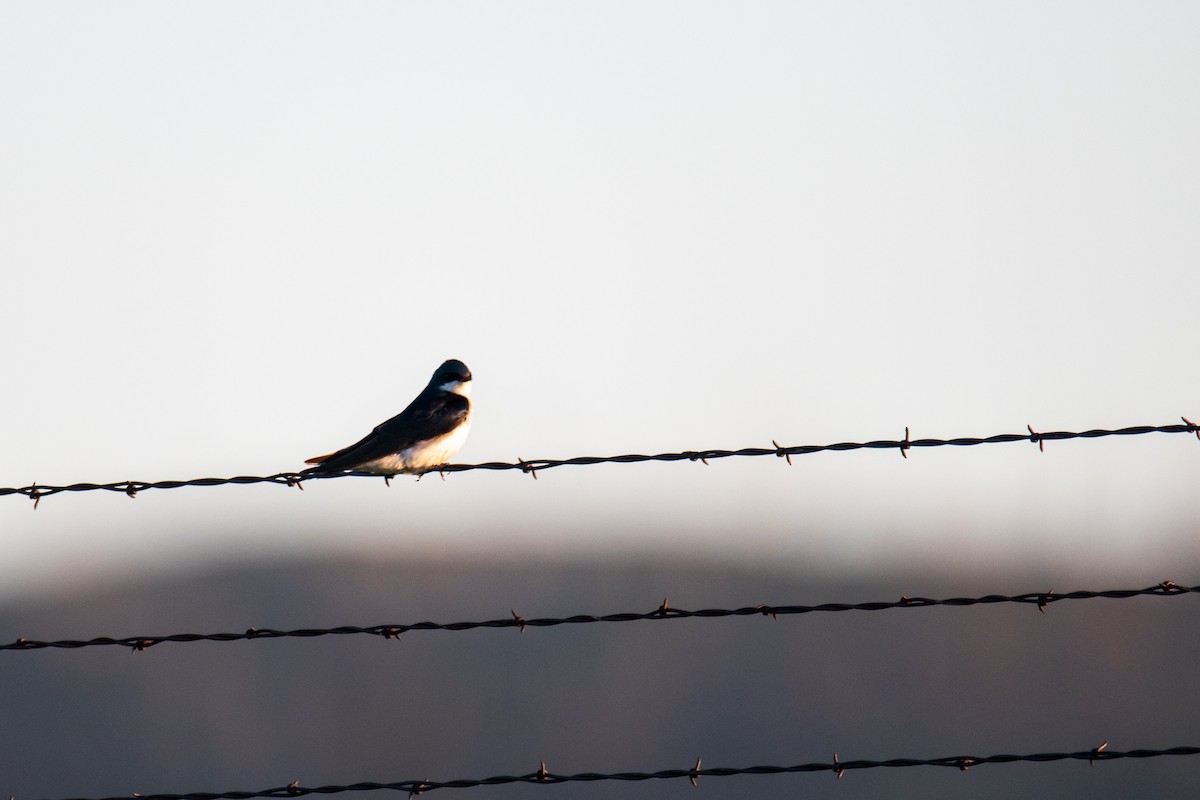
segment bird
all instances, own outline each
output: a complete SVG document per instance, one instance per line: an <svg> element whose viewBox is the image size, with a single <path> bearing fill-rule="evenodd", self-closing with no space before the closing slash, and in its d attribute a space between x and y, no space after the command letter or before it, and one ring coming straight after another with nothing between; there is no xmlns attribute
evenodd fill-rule
<svg viewBox="0 0 1200 800"><path fill-rule="evenodd" d="M305 463L314 466L301 472L301 477L328 477L351 471L389 476L404 473L422 474L447 464L463 445L471 424L472 406L470 399L472 374L461 360L449 359L436 369L426 387L401 413L379 425L358 442L329 454L307 459Z"/></svg>

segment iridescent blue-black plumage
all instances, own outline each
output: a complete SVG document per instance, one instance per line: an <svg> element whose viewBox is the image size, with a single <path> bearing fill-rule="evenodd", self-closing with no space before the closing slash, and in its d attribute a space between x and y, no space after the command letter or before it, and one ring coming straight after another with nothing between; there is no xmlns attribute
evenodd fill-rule
<svg viewBox="0 0 1200 800"><path fill-rule="evenodd" d="M359 442L330 454L309 459L305 463L317 465L302 472L304 477L322 477L352 471L370 472L378 474L419 473L431 470L449 461L463 444L470 426L472 407L469 397L472 375L463 362L452 359L443 363L434 373L428 385L401 413L381 424Z"/></svg>

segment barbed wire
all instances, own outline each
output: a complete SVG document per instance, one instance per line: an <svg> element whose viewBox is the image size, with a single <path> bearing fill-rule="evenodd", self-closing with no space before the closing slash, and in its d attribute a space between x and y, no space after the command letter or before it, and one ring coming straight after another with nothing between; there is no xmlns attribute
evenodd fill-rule
<svg viewBox="0 0 1200 800"><path fill-rule="evenodd" d="M198 792L182 794L134 794L141 800L248 800L252 798L293 798L307 795L384 790L408 792L410 797L439 789L456 788L460 789L509 784L553 785L574 782L624 781L628 782L688 778L695 786L699 778L822 772L830 772L840 778L850 771L877 768L899 768L925 766L954 768L963 771L986 764L1008 764L1021 762L1046 763L1067 760L1087 761L1093 766L1097 762L1200 754L1200 747L1183 746L1164 749L1108 750L1107 742L1089 750L1073 752L1048 752L1023 755L1001 754L986 756L952 756L928 759L902 758L883 760L840 760L836 754L831 762L814 762L785 766L766 765L736 768L702 768L702 760L698 758L692 769L667 769L654 772L635 772L558 774L549 771L543 761L535 772L519 775L499 775L480 779L430 780L404 780L392 782L361 782L347 785L303 786L296 780L285 786L256 791ZM95 800L130 800L126 795ZM72 798L69 800L92 800L87 798Z"/></svg>
<svg viewBox="0 0 1200 800"><path fill-rule="evenodd" d="M784 446L772 440L772 448L750 447L733 450L717 449L680 451L649 455L583 456L564 459L519 459L515 462L487 462L471 464L449 464L423 473L437 472L441 474L481 470L500 471L519 470L536 478L538 472L558 467L651 462L699 461L706 464L711 460L735 457L777 456L791 464L791 457L822 452L840 452L867 449L897 449L905 459L909 449L948 446L960 447L1025 441L1035 443L1043 450L1046 441L1144 435L1152 433L1192 433L1200 440L1200 426L1181 416L1183 424L1133 426L1116 429L1095 429L1080 431L1037 432L1028 424L1026 434L1000 434L984 437L972 437L912 439L906 426L903 440L881 440L814 445ZM188 486L209 486L268 483L303 488L304 481L345 477L383 477L390 484L392 476L354 472L317 476L291 472L282 472L273 475L155 481L151 482L130 480L106 483L78 483L66 485L39 485L35 483L22 487L0 487L0 495L23 495L33 500L35 510L42 498L63 492L107 491L125 494L132 498L146 489L170 489Z"/></svg>
<svg viewBox="0 0 1200 800"><path fill-rule="evenodd" d="M1200 586L1182 586L1168 580L1153 586L1134 590L1075 591L1066 593L1036 592L1010 596L993 594L979 597L937 599L904 596L895 601L849 603L826 603L818 605L758 605L732 609L705 609L690 611L671 607L665 598L659 607L651 611L602 615L576 615L567 617L526 619L511 609L511 616L492 620L440 623L429 621L405 624L281 630L251 628L241 633L180 634L161 636L100 637L84 640L37 641L22 637L11 643L0 645L0 650L76 649L97 646L123 646L135 653L164 642L180 643L206 641L221 642L289 638L303 638L363 634L395 639L411 631L461 631L484 628L517 628L523 633L525 629L575 624L608 623L695 618L708 619L731 617L769 616L773 618L817 612L874 611L901 608L926 608L938 606L966 607L1003 603L1035 604L1043 614L1050 604L1062 601L1103 598L1126 599L1141 596L1171 597L1200 592Z"/></svg>

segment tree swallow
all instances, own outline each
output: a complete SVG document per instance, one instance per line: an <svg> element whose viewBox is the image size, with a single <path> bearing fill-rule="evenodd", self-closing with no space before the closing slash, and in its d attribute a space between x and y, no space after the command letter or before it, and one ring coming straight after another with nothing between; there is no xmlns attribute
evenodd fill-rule
<svg viewBox="0 0 1200 800"><path fill-rule="evenodd" d="M336 475L348 471L366 472L383 475L432 471L448 462L463 445L470 427L472 407L469 399L472 376L466 365L459 360L452 359L444 362L434 373L428 385L401 413L381 424L359 442L330 454L307 459L305 463L317 465L302 472L302 477L320 477Z"/></svg>

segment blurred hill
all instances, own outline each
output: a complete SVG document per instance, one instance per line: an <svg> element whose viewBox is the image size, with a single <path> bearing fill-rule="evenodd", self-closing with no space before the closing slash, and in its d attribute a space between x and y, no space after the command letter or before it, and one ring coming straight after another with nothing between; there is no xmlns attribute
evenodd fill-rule
<svg viewBox="0 0 1200 800"><path fill-rule="evenodd" d="M691 767L700 755L706 767L855 759L1083 750L1107 740L1113 750L1200 743L1198 599L1184 597L1057 603L1040 615L1033 607L1010 605L752 618L564 626L551 629L411 632L397 642L362 636L228 643L162 644L135 655L120 647L0 653L0 796L51 798L268 788L299 779L303 785L471 777L530 772L543 760L553 772L648 770ZM992 577L903 574L832 576L819 571L773 572L702 562L531 562L418 560L245 563L167 579L129 575L121 585L68 588L56 599L10 602L0 610L0 641L117 636L499 618L513 608L526 617L653 610L666 597L679 608L897 599L902 594L932 596L1137 587L1121 585L1056 586L1033 574ZM1194 756L1096 764L982 766L969 772L929 768L852 772L839 781L825 774L702 779L697 790L684 781L445 790L444 795L480 797L713 797L1113 798L1200 789L1200 764Z"/></svg>

